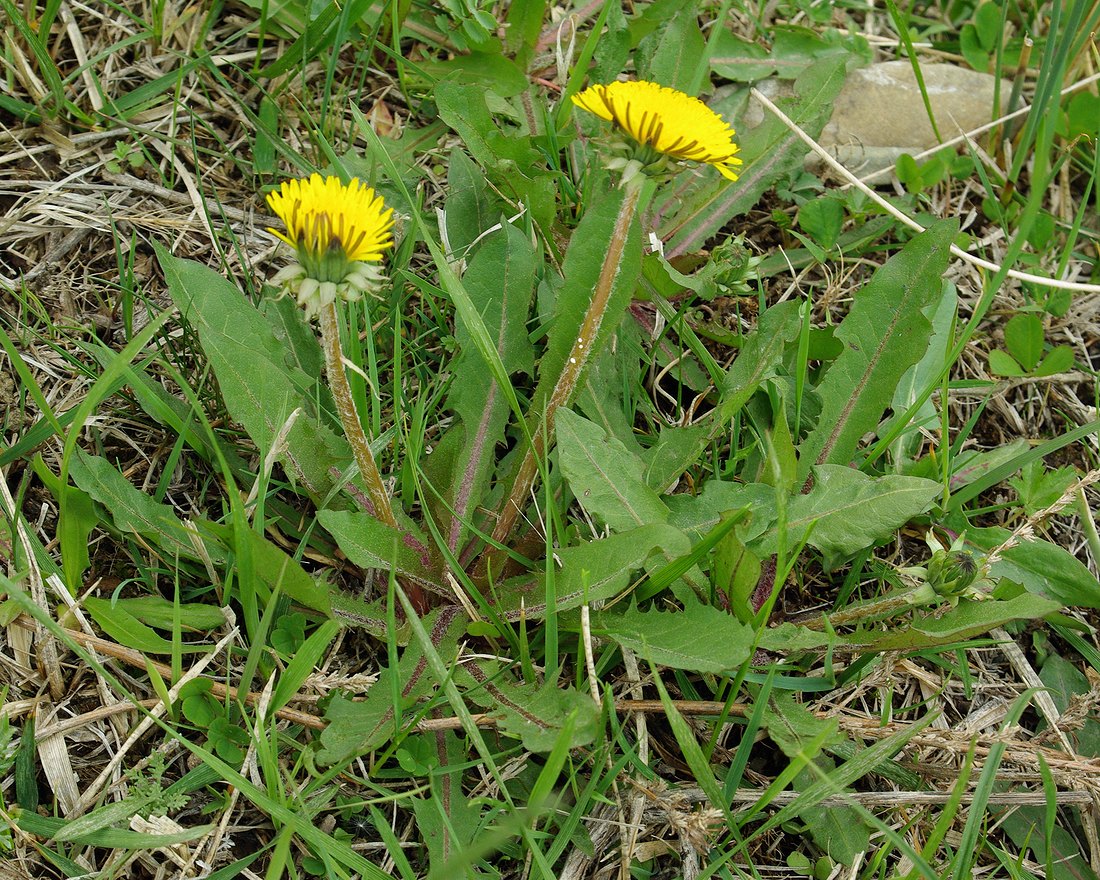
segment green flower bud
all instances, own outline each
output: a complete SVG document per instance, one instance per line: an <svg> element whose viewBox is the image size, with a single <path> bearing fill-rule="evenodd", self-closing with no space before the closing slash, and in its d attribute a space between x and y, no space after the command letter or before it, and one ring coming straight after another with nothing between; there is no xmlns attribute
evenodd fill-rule
<svg viewBox="0 0 1100 880"><path fill-rule="evenodd" d="M941 550L934 553L928 565L928 582L938 595L946 597L959 597L967 595L978 575L979 566L974 556L966 550L955 550L947 551Z"/></svg>
<svg viewBox="0 0 1100 880"><path fill-rule="evenodd" d="M755 276L755 271L763 258L752 253L745 245L744 235L730 237L712 250L710 264L713 268L715 285L720 292L728 294L744 294L752 291L747 282Z"/></svg>

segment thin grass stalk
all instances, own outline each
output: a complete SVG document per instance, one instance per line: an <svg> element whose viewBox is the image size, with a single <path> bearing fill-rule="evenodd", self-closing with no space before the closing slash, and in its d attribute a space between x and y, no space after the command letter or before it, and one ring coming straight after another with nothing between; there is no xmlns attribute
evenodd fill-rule
<svg viewBox="0 0 1100 880"><path fill-rule="evenodd" d="M1083 486L1078 485L1075 492L1080 523L1095 564L1100 565L1100 539L1093 513Z"/></svg>
<svg viewBox="0 0 1100 880"><path fill-rule="evenodd" d="M508 538L532 488L538 469L538 461L548 447L553 434L556 411L571 400L581 379L604 320L615 279L619 270L631 224L635 215L642 187L643 178L635 178L627 186L592 299L572 348L538 423L532 429L532 440L518 471L512 490L500 511L492 536L493 541L501 543Z"/></svg>

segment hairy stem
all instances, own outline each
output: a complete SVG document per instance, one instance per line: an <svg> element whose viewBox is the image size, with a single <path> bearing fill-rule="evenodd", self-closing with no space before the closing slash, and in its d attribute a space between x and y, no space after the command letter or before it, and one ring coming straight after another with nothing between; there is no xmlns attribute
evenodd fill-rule
<svg viewBox="0 0 1100 880"><path fill-rule="evenodd" d="M320 313L321 335L329 384L346 437L352 448L373 515L391 528L401 530L393 512L391 501L382 479L358 414L344 368L336 306L334 301L322 307ZM410 601L421 614L427 609L427 597L421 587L415 584L403 584Z"/></svg>
<svg viewBox="0 0 1100 880"><path fill-rule="evenodd" d="M528 448L518 471L512 490L501 509L491 538L502 543L510 534L517 518L524 506L538 472L538 460L548 446L553 434L556 410L571 400L580 381L603 322L616 277L620 268L627 239L641 192L641 179L628 183L591 302L561 373L543 411L532 419L532 445Z"/></svg>
<svg viewBox="0 0 1100 880"><path fill-rule="evenodd" d="M330 387L346 437L352 448L374 515L381 521L394 528L398 528L389 498L358 414L344 368L335 301L322 307L320 313L321 334L326 364L326 371Z"/></svg>
<svg viewBox="0 0 1100 880"><path fill-rule="evenodd" d="M797 617L792 621L808 629L821 630L825 628L826 620L831 627L847 625L894 615L912 607L933 604L941 600L925 583L920 586L893 591L878 599L853 605L830 614L813 614L809 618Z"/></svg>

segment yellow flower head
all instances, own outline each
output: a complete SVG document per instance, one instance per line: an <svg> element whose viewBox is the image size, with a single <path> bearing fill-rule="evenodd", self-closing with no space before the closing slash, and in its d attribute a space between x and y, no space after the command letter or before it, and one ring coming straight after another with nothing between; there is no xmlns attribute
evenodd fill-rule
<svg viewBox="0 0 1100 880"><path fill-rule="evenodd" d="M737 180L737 175L732 168L743 164L737 156L740 147L732 140L735 131L700 100L677 90L646 81L616 82L605 85L594 85L573 96L572 101L578 106L616 125L644 149L676 159L693 161L713 165L726 179Z"/></svg>
<svg viewBox="0 0 1100 880"><path fill-rule="evenodd" d="M389 231L393 224L392 209L386 209L382 198L354 177L347 186L336 177L322 177L315 172L308 180L297 179L283 182L280 189L266 196L269 206L286 224L288 231L285 235L275 230L270 230L306 258L322 258L331 250L339 250L348 262L381 261L382 253L394 244Z"/></svg>
<svg viewBox="0 0 1100 880"><path fill-rule="evenodd" d="M310 178L284 181L278 189L267 196L268 206L286 223L286 234L270 228L272 233L295 249L299 261L277 275L275 281L284 284L295 294L309 317L315 316L321 307L338 298L356 300L366 290L375 289L382 278L381 269L370 264L380 262L384 251L392 247L393 211L374 190L353 177L346 186L339 178L315 173Z"/></svg>

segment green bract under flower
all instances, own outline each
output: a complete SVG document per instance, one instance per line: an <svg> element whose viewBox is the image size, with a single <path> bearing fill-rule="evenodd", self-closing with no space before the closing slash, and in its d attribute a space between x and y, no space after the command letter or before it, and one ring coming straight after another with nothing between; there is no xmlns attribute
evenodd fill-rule
<svg viewBox="0 0 1100 880"><path fill-rule="evenodd" d="M737 156L740 147L733 141L734 129L700 100L677 90L646 81L630 81L591 86L571 98L576 105L606 120L611 121L637 144L638 149L623 163L624 168L633 162L635 170L660 164L664 157L713 165L726 179L737 180L734 168L743 163Z"/></svg>
<svg viewBox="0 0 1100 880"><path fill-rule="evenodd" d="M337 299L358 300L364 292L376 290L384 275L377 264L386 250L392 247L393 212L373 190L354 178L346 185L337 177L323 177L315 173L310 178L286 181L266 198L270 208L286 223L287 233L269 230L296 250L297 261L277 274L273 282L285 285L297 298L309 318L317 315L321 308Z"/></svg>

